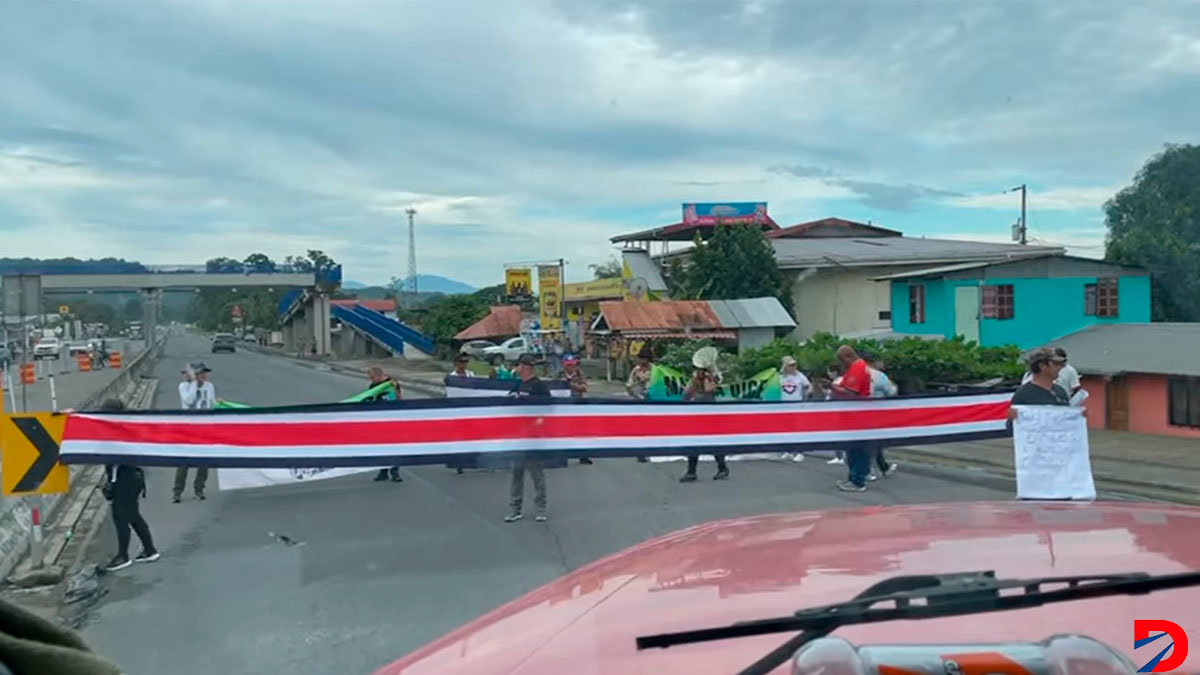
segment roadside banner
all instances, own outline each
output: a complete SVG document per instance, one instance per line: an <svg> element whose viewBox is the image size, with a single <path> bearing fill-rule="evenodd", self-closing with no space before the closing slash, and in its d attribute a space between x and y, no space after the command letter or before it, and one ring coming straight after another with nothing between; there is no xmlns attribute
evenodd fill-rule
<svg viewBox="0 0 1200 675"><path fill-rule="evenodd" d="M505 269L505 296L511 300L531 297L532 292L531 269L526 267L511 267Z"/></svg>
<svg viewBox="0 0 1200 675"><path fill-rule="evenodd" d="M1095 500L1096 494L1090 463L1086 418L1079 408L1066 406L1016 406L1018 413L1013 425L1015 474L1018 499L1052 499Z"/></svg>
<svg viewBox="0 0 1200 675"><path fill-rule="evenodd" d="M540 309L539 321L541 331L556 331L562 329L562 295L561 290L560 267L556 265L543 265L538 267L539 284L538 288Z"/></svg>
<svg viewBox="0 0 1200 675"><path fill-rule="evenodd" d="M781 390L779 372L773 369L767 369L746 380L718 385L716 393L716 401L781 401ZM681 401L690 378L688 375L668 366L656 364L652 366L650 380L647 390L647 395L650 400L663 401Z"/></svg>
<svg viewBox="0 0 1200 675"><path fill-rule="evenodd" d="M364 404L333 404L205 411L74 412L67 419L59 456L64 463L125 463L146 466L202 466L262 468L380 466L407 464L441 464L468 456L504 457L516 452L535 453L546 457L679 455L681 450L719 449L726 454L847 448L871 439L897 444L926 444L1005 436L1011 392L804 402L739 401L723 403L645 402L622 399L556 399L546 402L491 397L414 400Z"/></svg>
<svg viewBox="0 0 1200 675"><path fill-rule="evenodd" d="M221 491L262 487L274 485L292 484L368 472L382 467L310 467L306 468L220 468L217 472L218 487ZM355 395L342 400L341 403L358 403L383 393L394 385L390 380L371 387ZM250 405L229 401L217 401L216 409L253 409Z"/></svg>

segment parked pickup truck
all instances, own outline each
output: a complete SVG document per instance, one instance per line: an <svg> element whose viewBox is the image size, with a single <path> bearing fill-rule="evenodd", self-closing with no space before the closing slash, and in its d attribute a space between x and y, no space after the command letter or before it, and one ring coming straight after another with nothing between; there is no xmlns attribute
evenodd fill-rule
<svg viewBox="0 0 1200 675"><path fill-rule="evenodd" d="M68 354L73 357L78 355L89 354L93 351L93 344L89 341L73 341L67 343Z"/></svg>
<svg viewBox="0 0 1200 675"><path fill-rule="evenodd" d="M35 345L33 351L33 355L35 359L43 359L48 358L59 359L61 352L61 342L59 338L55 337L42 337Z"/></svg>

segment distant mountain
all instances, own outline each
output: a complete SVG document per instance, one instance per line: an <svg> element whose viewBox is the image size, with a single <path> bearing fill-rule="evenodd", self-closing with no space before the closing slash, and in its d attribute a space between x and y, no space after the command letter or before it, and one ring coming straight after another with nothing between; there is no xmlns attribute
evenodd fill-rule
<svg viewBox="0 0 1200 675"><path fill-rule="evenodd" d="M476 288L465 283L438 275L432 275L418 274L417 279L418 291L422 293L438 293L451 294L470 293L474 292Z"/></svg>
<svg viewBox="0 0 1200 675"><path fill-rule="evenodd" d="M341 285L344 289L353 290L367 288L369 285L361 282L349 280L344 280Z"/></svg>

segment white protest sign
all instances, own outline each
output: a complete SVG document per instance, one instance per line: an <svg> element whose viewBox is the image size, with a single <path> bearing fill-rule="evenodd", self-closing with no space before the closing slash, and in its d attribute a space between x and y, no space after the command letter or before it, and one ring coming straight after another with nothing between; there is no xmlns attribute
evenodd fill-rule
<svg viewBox="0 0 1200 675"><path fill-rule="evenodd" d="M292 484L374 471L379 469L376 467L347 467L343 468L301 468L291 469L269 468L256 468L218 469L218 486L221 491L262 487L273 485Z"/></svg>
<svg viewBox="0 0 1200 675"><path fill-rule="evenodd" d="M1024 499L1061 499L1094 500L1096 495L1090 464L1086 419L1079 408L1066 406L1034 406L1018 405L1016 419L1013 426L1017 496Z"/></svg>

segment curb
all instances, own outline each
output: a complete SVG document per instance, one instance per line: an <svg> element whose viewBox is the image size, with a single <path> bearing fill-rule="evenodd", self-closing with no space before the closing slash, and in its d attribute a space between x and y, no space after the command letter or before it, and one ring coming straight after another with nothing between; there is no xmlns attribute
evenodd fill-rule
<svg viewBox="0 0 1200 675"><path fill-rule="evenodd" d="M889 449L889 455L905 460L905 467L932 477L953 478L984 486L1015 491L1015 474L1013 468L984 460L968 459L940 453L895 447ZM1194 489L1168 484L1156 484L1143 481L1116 479L1098 474L1094 479L1098 490L1108 493L1116 498L1128 500L1145 499L1175 503L1200 505L1200 494Z"/></svg>

